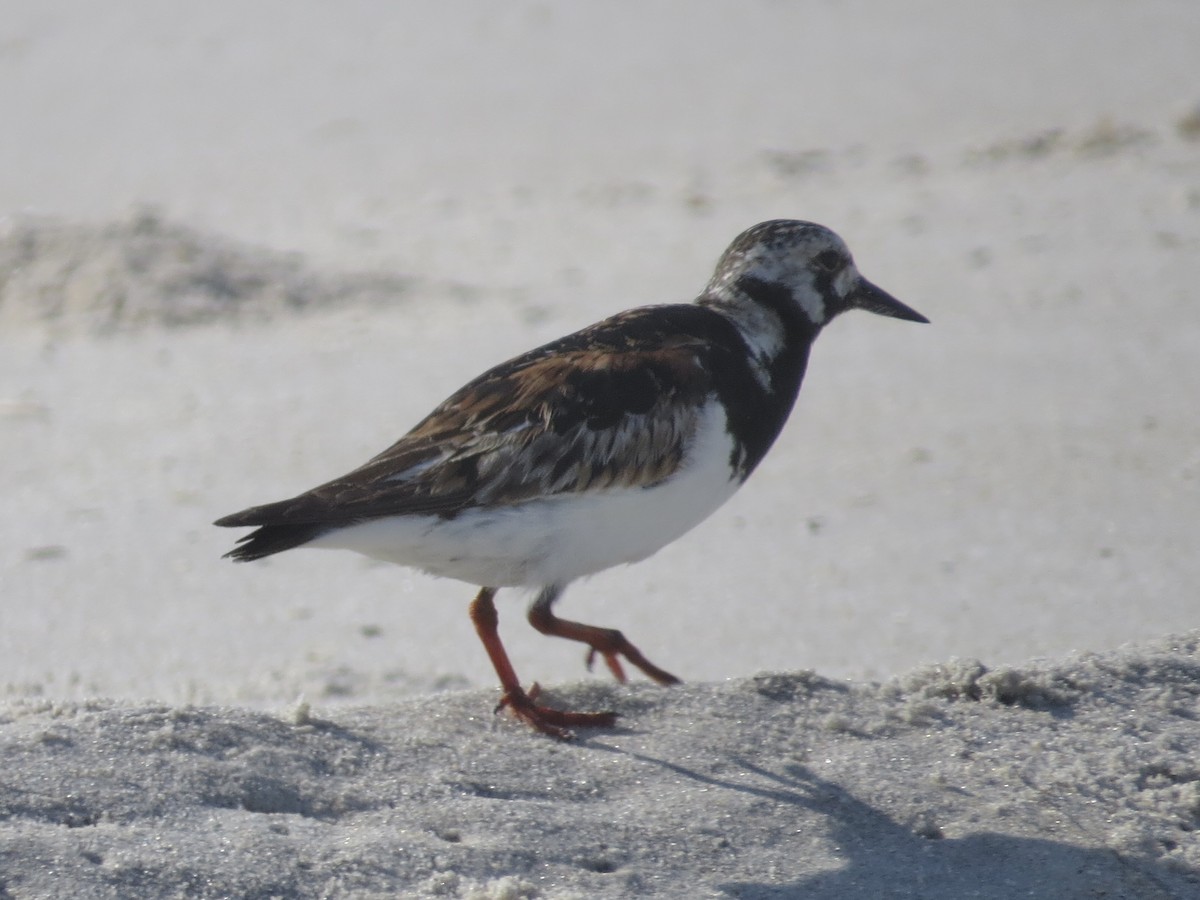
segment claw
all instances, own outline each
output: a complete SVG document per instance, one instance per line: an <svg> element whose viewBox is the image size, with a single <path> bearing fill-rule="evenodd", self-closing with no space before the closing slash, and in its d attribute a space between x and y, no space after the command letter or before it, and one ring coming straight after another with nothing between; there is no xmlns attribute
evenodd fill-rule
<svg viewBox="0 0 1200 900"><path fill-rule="evenodd" d="M617 652L590 647L585 661L588 672L592 672L596 655L602 656L606 666L617 682L624 684L628 680Z"/></svg>
<svg viewBox="0 0 1200 900"><path fill-rule="evenodd" d="M540 687L535 683L528 692L520 690L506 692L496 707L496 713L507 707L516 717L538 730L561 740L573 740L575 735L571 727L612 727L619 715L614 712L575 712L558 710L550 707L539 705L534 702L540 693Z"/></svg>
<svg viewBox="0 0 1200 900"><path fill-rule="evenodd" d="M653 664L618 630L587 625L559 618L553 614L551 606L556 594L550 593L544 595L529 608L528 621L541 633L586 643L589 648L585 657L586 666L591 672L597 654L603 657L607 667L617 681L624 684L627 680L621 657L640 670L654 681L665 685L679 683L678 678Z"/></svg>

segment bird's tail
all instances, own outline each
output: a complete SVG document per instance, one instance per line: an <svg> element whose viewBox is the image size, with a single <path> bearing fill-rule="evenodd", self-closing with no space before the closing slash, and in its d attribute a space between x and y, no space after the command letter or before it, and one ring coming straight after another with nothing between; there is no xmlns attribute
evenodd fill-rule
<svg viewBox="0 0 1200 900"><path fill-rule="evenodd" d="M218 519L214 524L223 527L235 527L258 526L255 530L239 539L238 546L223 556L237 561L252 561L306 544L328 530L329 524L309 521L291 522L280 522L280 510L287 509L291 504L291 500L284 503L255 507Z"/></svg>

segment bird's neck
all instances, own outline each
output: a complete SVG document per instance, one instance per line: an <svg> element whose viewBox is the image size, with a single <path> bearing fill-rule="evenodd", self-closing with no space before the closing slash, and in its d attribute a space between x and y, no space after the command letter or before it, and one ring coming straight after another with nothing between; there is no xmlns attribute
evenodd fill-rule
<svg viewBox="0 0 1200 900"><path fill-rule="evenodd" d="M797 305L784 288L757 283L753 295L739 287L705 295L699 302L722 315L736 327L749 352L746 362L748 377L729 382L738 385L737 396L725 398L730 417L730 429L738 443L734 465L746 476L757 466L781 431L793 407L805 373L811 345L821 329Z"/></svg>
<svg viewBox="0 0 1200 900"><path fill-rule="evenodd" d="M744 276L735 280L711 283L698 302L716 309L736 324L748 345L757 350L761 348L772 356L775 349L789 343L804 341L811 343L829 318L824 302L814 293L811 299L796 296L791 288L781 284Z"/></svg>

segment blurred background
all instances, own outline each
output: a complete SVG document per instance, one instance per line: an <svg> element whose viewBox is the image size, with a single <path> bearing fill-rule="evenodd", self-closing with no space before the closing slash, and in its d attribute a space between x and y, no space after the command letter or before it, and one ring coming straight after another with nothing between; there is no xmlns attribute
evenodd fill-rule
<svg viewBox="0 0 1200 900"><path fill-rule="evenodd" d="M0 20L0 483L7 502L0 526L0 681L13 694L136 696L211 702L374 701L390 695L492 682L465 613L473 589L337 554L293 553L260 566L235 567L217 559L236 535L207 525L220 514L304 490L378 453L465 379L517 352L628 306L693 298L726 243L756 220L810 218L842 233L867 276L934 320L930 327L848 316L821 338L794 421L747 488L695 533L650 561L573 587L563 614L623 629L653 660L691 681L807 667L835 677L877 678L958 655L1012 663L1196 627L1200 512L1200 325L1195 308L1200 242L1200 5L1182 0L982 4L842 2L476 4L11 2ZM581 676L579 648L532 634L513 598L500 608L519 673L545 682Z"/></svg>

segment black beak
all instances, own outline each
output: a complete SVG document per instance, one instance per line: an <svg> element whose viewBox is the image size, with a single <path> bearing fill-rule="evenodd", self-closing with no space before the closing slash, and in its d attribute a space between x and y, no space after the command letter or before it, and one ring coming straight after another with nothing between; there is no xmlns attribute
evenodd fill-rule
<svg viewBox="0 0 1200 900"><path fill-rule="evenodd" d="M877 314L920 323L930 323L927 318L901 302L865 279L860 278L859 285L850 298L850 307L863 309Z"/></svg>

